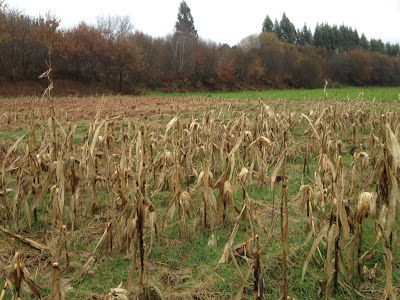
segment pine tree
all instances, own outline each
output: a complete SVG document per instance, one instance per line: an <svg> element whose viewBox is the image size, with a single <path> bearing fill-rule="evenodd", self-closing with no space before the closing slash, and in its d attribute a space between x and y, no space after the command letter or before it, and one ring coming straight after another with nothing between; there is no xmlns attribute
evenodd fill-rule
<svg viewBox="0 0 400 300"><path fill-rule="evenodd" d="M319 46L324 48L329 51L336 51L338 47L339 43L339 31L338 31L336 26L332 27L328 24L321 24L320 28L321 32L321 45L319 45Z"/></svg>
<svg viewBox="0 0 400 300"><path fill-rule="evenodd" d="M282 41L294 44L296 40L296 30L294 26L284 12L283 15L279 25L280 25L280 27L282 35L280 38Z"/></svg>
<svg viewBox="0 0 400 300"><path fill-rule="evenodd" d="M313 38L312 33L310 28L305 25L307 24L304 24L302 33L304 38L304 41L306 45L311 45L313 41L312 40Z"/></svg>
<svg viewBox="0 0 400 300"><path fill-rule="evenodd" d="M306 23L305 23L301 31L299 30L297 30L297 37L296 41L297 45L303 45L301 46L307 45L311 45L312 43L312 34L311 30L307 27Z"/></svg>
<svg viewBox="0 0 400 300"><path fill-rule="evenodd" d="M330 32L330 47L332 51L338 52L339 50L339 31L337 26L335 25L333 25Z"/></svg>
<svg viewBox="0 0 400 300"><path fill-rule="evenodd" d="M314 42L314 46L319 47L324 47L322 31L323 31L322 28L323 25L317 22L314 32L314 36L313 40Z"/></svg>
<svg viewBox="0 0 400 300"><path fill-rule="evenodd" d="M263 23L262 30L262 32L273 32L274 25L272 21L268 15L267 15Z"/></svg>
<svg viewBox="0 0 400 300"><path fill-rule="evenodd" d="M363 33L360 39L360 45L363 49L368 50L369 50L370 46L369 47L369 43L365 35Z"/></svg>
<svg viewBox="0 0 400 300"><path fill-rule="evenodd" d="M376 51L381 53L385 53L385 46L381 39L371 39L370 42L370 50L372 51Z"/></svg>
<svg viewBox="0 0 400 300"><path fill-rule="evenodd" d="M282 35L282 32L279 24L276 18L274 24L273 29L273 33L279 38L277 39L281 39Z"/></svg>
<svg viewBox="0 0 400 300"><path fill-rule="evenodd" d="M339 28L340 43L339 43L341 52L342 51L348 51L352 49L354 45L355 41L355 36L352 28L350 26L350 28L344 25L341 25ZM358 32L357 34L357 39L358 37Z"/></svg>
<svg viewBox="0 0 400 300"><path fill-rule="evenodd" d="M400 55L400 48L399 44L392 44L389 42L387 42L385 46L386 54L391 56L395 56L395 57Z"/></svg>
<svg viewBox="0 0 400 300"><path fill-rule="evenodd" d="M195 69L195 49L198 42L198 37L197 30L195 29L193 17L191 11L186 2L183 0L180 4L178 12L177 19L175 26L175 32L171 39L171 53L172 57L171 58L174 70L180 79L184 76L189 76L193 74Z"/></svg>
<svg viewBox="0 0 400 300"><path fill-rule="evenodd" d="M398 57L400 57L400 47L399 43L396 44L392 46L393 54L391 55Z"/></svg>
<svg viewBox="0 0 400 300"><path fill-rule="evenodd" d="M359 46L360 44L360 37L359 37L357 29L354 29L352 32L352 47L353 49Z"/></svg>
<svg viewBox="0 0 400 300"><path fill-rule="evenodd" d="M178 19L175 25L176 33L178 34L182 34L186 35L188 34L196 38L197 39L198 37L197 30L195 29L193 17L190 9L186 2L187 1L182 1L180 4L178 13L177 18Z"/></svg>

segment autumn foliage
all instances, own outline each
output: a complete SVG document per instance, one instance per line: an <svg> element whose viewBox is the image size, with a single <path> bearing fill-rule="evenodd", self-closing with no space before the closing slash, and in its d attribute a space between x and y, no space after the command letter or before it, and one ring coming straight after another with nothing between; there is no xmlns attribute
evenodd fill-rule
<svg viewBox="0 0 400 300"><path fill-rule="evenodd" d="M0 7L0 95L3 87L29 80L39 81L38 75L47 70L48 51L52 47L52 68L57 92L57 80L65 80L92 85L100 85L118 93L134 93L141 90L152 89L168 91L229 90L266 88L314 88L323 86L324 79L342 85L363 86L367 85L382 86L400 86L400 57L366 50L361 47L354 47L345 51L331 50L304 43L294 44L284 41L271 31L246 37L235 46L223 45L199 38L196 32L186 32L179 28L175 28L175 32L163 38L155 38L134 30L129 18L117 16L99 17L95 25L82 22L70 29L60 29L60 19L49 14L39 18L30 17L17 10Z"/></svg>

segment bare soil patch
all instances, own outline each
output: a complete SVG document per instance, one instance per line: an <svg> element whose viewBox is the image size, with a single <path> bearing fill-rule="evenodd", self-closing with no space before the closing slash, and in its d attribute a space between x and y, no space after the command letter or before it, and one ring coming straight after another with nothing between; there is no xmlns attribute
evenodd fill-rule
<svg viewBox="0 0 400 300"><path fill-rule="evenodd" d="M240 101L238 100L232 100L218 99L218 101L212 98L187 97L183 98L175 97L168 98L148 97L108 96L110 97L65 97L55 98L54 105L56 118L60 121L89 123L94 121L96 114L99 109L102 117L107 117L111 118L119 116L127 118L139 119L157 115L161 118L165 116L202 111L209 109L216 109ZM38 121L38 123L46 122L49 116L49 105L47 101L37 97L21 97L9 99L5 98L0 98L0 130L5 131L13 131L20 127L28 124L33 119Z"/></svg>

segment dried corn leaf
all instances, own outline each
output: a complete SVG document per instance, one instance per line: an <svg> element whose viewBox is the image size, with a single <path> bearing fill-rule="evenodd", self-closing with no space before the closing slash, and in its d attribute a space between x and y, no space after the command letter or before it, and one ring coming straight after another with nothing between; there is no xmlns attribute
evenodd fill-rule
<svg viewBox="0 0 400 300"><path fill-rule="evenodd" d="M181 199L183 206L184 207L186 212L189 213L193 211L194 209L194 202L191 197L189 193L187 191L183 191L181 194Z"/></svg>
<svg viewBox="0 0 400 300"><path fill-rule="evenodd" d="M307 257L303 266L301 282L303 282L307 269L308 265L312 258L318 246L324 237L326 237L328 230L328 225L325 225L321 230L318 235L315 239L312 246L310 251Z"/></svg>
<svg viewBox="0 0 400 300"><path fill-rule="evenodd" d="M338 227L336 224L332 224L327 237L327 253L325 267L326 277L327 275L326 292L327 298L329 299L331 298L330 287L331 283L333 279L334 272L335 272L332 260L336 237L338 236L339 230L338 232Z"/></svg>
<svg viewBox="0 0 400 300"><path fill-rule="evenodd" d="M273 116L274 118L275 114L274 112L269 106L262 102L263 106L263 108L268 115L268 117L272 118Z"/></svg>
<svg viewBox="0 0 400 300"><path fill-rule="evenodd" d="M208 187L207 188L205 194L206 200L211 206L214 210L217 208L217 204L215 196L213 191L212 188Z"/></svg>
<svg viewBox="0 0 400 300"><path fill-rule="evenodd" d="M166 141L167 136L168 132L172 127L178 120L178 117L173 117L175 118L171 119L169 123L167 124L165 133L164 137L164 141Z"/></svg>
<svg viewBox="0 0 400 300"><path fill-rule="evenodd" d="M242 281L242 283L239 289L234 298L234 300L240 300L242 299L243 291L244 288L247 283L248 278L250 275L253 268L253 265L250 265L248 270Z"/></svg>
<svg viewBox="0 0 400 300"><path fill-rule="evenodd" d="M246 208L246 203L243 207L242 210L237 218L233 229L230 237L228 241L225 245L224 247L223 254L216 267L217 268L220 264L227 263L228 263L232 250L233 242L239 227L239 222L241 219Z"/></svg>
<svg viewBox="0 0 400 300"><path fill-rule="evenodd" d="M337 174L335 166L331 160L326 156L328 155L324 155L323 158L324 161L329 168L330 171L333 177L333 181L335 182L337 177Z"/></svg>
<svg viewBox="0 0 400 300"><path fill-rule="evenodd" d="M95 147L99 137L101 127L105 124L106 120L103 120L100 124L96 129L91 145L90 150L91 155L93 156Z"/></svg>
<svg viewBox="0 0 400 300"><path fill-rule="evenodd" d="M5 165L9 156L10 156L13 151L15 151L15 150L21 141L25 138L26 134L17 139L11 147L9 147L5 156L2 163L2 170L1 168L2 173L4 173ZM4 177L4 174L3 175Z"/></svg>
<svg viewBox="0 0 400 300"><path fill-rule="evenodd" d="M391 250L389 237L385 236L387 234L382 227L378 224L379 228L382 232L384 251L385 263L385 269L386 279L384 293L382 299L392 299L394 294L393 287L393 273L392 275L393 270L392 266L393 262L393 254ZM393 298L394 300L396 297Z"/></svg>
<svg viewBox="0 0 400 300"><path fill-rule="evenodd" d="M378 241L381 236L381 230L379 229L380 227L384 228L386 223L387 211L387 206L385 205L383 205L381 209L380 214L378 220L374 220L377 224L373 240L369 249L365 251L365 253L361 256L360 260L362 261L368 253L372 251Z"/></svg>
<svg viewBox="0 0 400 300"><path fill-rule="evenodd" d="M57 118L54 118L60 128L64 138L65 140L66 138L67 137L64 129L60 123Z"/></svg>
<svg viewBox="0 0 400 300"><path fill-rule="evenodd" d="M260 136L249 145L249 149L250 149L255 145L259 144L260 143L264 146L268 146L268 147L272 145L272 144L271 140L263 136Z"/></svg>
<svg viewBox="0 0 400 300"><path fill-rule="evenodd" d="M376 194L367 192L363 192L360 196L357 204L356 211L356 218L358 222L358 223L362 223L363 219L369 214L372 218L375 218L376 214L376 203L377 197L376 199Z"/></svg>
<svg viewBox="0 0 400 300"><path fill-rule="evenodd" d="M5 229L1 228L0 229L0 230L6 234L11 236L26 244L27 245L31 246L31 247L40 251L43 251L48 250L48 247L41 244L35 241L28 238L26 238L18 234L13 233Z"/></svg>
<svg viewBox="0 0 400 300"><path fill-rule="evenodd" d="M239 148L243 141L243 135L242 137L238 139L238 140L234 146L231 150L229 154L230 155L234 155L234 154Z"/></svg>
<svg viewBox="0 0 400 300"><path fill-rule="evenodd" d="M318 139L319 140L320 140L320 136L319 136L317 131L312 123L312 122L307 116L302 113L301 115L305 118L306 118L313 130L315 134Z"/></svg>
<svg viewBox="0 0 400 300"><path fill-rule="evenodd" d="M396 205L397 201L400 201L400 197L398 187L398 182L396 176L391 172L389 176L390 176L390 189L388 197L388 204L387 221L385 233L387 239L392 233L392 229L395 223L396 215Z"/></svg>
<svg viewBox="0 0 400 300"><path fill-rule="evenodd" d="M110 292L105 299L106 300L128 300L128 292L127 290L122 288L122 282L117 286L119 287L110 289Z"/></svg>
<svg viewBox="0 0 400 300"><path fill-rule="evenodd" d="M242 184L244 184L246 181L247 176L249 172L249 170L245 167L243 167L238 175L238 177Z"/></svg>
<svg viewBox="0 0 400 300"><path fill-rule="evenodd" d="M277 163L272 173L271 178L271 189L273 192L275 185L275 181L280 168L284 160L286 155L287 149L285 149L281 154L278 159Z"/></svg>
<svg viewBox="0 0 400 300"><path fill-rule="evenodd" d="M348 267L349 279L354 275L354 252L356 244L357 240L358 241L359 232L358 225L359 227L358 223L357 226L354 230L354 234L349 243L348 249L347 252L347 263Z"/></svg>
<svg viewBox="0 0 400 300"><path fill-rule="evenodd" d="M38 297L40 298L40 286L35 283L30 276L29 272L24 266L21 273L22 277L22 278L26 283L29 287L32 292Z"/></svg>
<svg viewBox="0 0 400 300"><path fill-rule="evenodd" d="M338 208L338 212L340 220L340 222L342 226L344 240L347 241L350 237L350 227L348 221L348 217L342 200L340 200L339 203Z"/></svg>
<svg viewBox="0 0 400 300"><path fill-rule="evenodd" d="M393 162L392 166L394 172L398 168L400 168L400 146L397 138L390 128L389 124L386 124L386 128L389 136L390 137L390 141L387 141L388 147L388 149L391 153L393 158Z"/></svg>
<svg viewBox="0 0 400 300"><path fill-rule="evenodd" d="M301 206L303 207L307 205L307 202L311 200L311 196L313 192L312 187L309 185L302 185L300 188L299 194L302 196L301 201Z"/></svg>

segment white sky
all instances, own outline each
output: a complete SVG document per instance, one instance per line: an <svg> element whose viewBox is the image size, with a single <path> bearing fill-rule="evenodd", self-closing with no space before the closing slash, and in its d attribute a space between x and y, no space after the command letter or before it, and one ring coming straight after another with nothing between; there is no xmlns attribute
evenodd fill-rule
<svg viewBox="0 0 400 300"><path fill-rule="evenodd" d="M373 38L380 38L385 42L400 43L400 0L381 0L377 1L363 0L338 0L334 1L314 0L192 0L186 0L194 19L196 29L202 38L220 43L236 44L244 37L261 32L262 24L267 14L274 21L276 17L280 21L284 11L296 28L300 28L306 23L313 32L317 22L340 25L344 24L357 29L360 36L363 32L368 39ZM135 28L154 37L162 37L172 32L176 21L180 0L115 0L111 1L99 0L4 0L12 8L16 8L29 15L34 16L42 15L49 11L61 19L61 27L66 28L76 25L82 20L90 24L95 24L97 15L128 15Z"/></svg>

